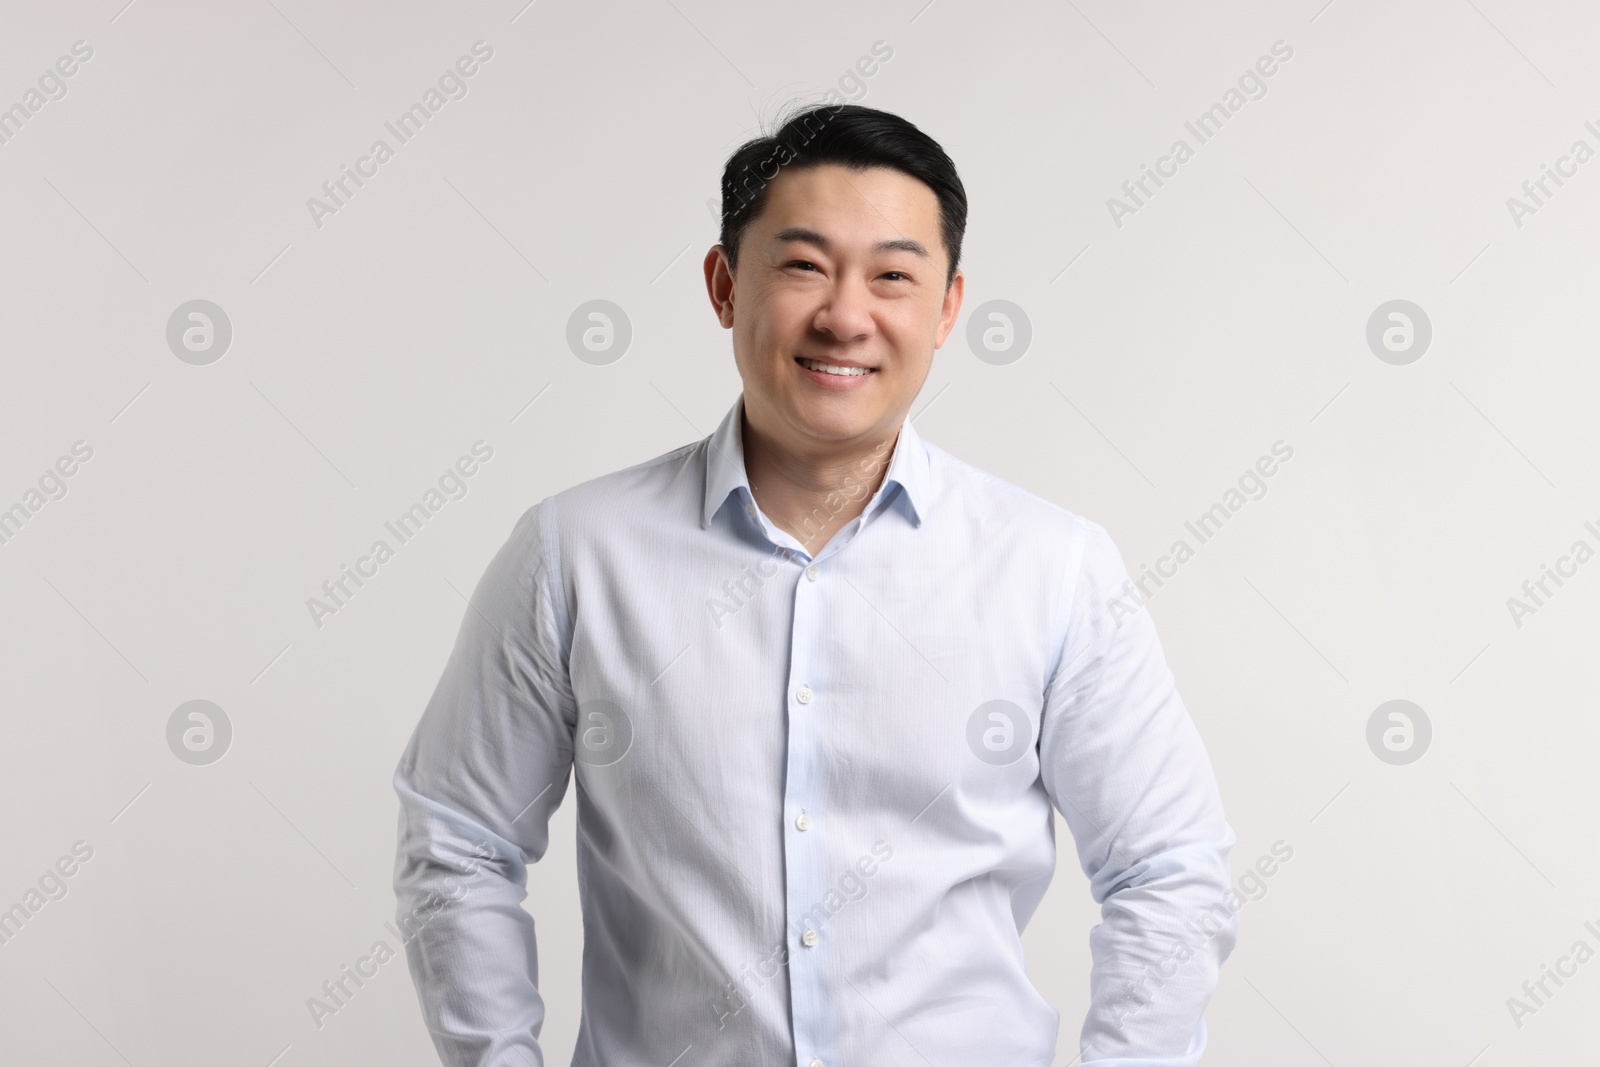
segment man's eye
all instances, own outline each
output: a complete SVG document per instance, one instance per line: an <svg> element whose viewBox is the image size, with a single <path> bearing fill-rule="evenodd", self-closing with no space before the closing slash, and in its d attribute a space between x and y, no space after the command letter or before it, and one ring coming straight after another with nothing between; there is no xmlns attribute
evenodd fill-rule
<svg viewBox="0 0 1600 1067"><path fill-rule="evenodd" d="M792 261L786 266L805 269L816 270L815 264L808 261Z"/></svg>
<svg viewBox="0 0 1600 1067"><path fill-rule="evenodd" d="M904 272L892 271L886 273L884 277L891 280L909 280L909 275L902 273Z"/></svg>

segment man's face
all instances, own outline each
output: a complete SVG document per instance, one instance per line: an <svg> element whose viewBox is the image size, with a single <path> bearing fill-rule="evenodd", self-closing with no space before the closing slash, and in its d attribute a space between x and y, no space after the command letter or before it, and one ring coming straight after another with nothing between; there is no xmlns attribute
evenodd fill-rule
<svg viewBox="0 0 1600 1067"><path fill-rule="evenodd" d="M877 166L858 172L834 164L784 170L771 182L764 208L743 233L737 270L730 273L722 246L714 247L704 262L708 288L724 328L732 328L735 359L744 384L746 415L766 432L794 448L858 440L881 440L894 433L927 377L933 355L954 326L965 281L959 272L947 288L948 256L941 237L938 199L926 184L901 172ZM828 373L819 363L848 374Z"/></svg>

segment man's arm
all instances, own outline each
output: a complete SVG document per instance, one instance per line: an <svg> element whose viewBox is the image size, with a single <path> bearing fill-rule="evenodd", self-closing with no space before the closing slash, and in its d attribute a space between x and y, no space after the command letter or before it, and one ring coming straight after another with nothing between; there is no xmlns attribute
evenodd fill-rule
<svg viewBox="0 0 1600 1067"><path fill-rule="evenodd" d="M526 894L526 865L541 858L548 845L548 820L565 795L572 763L574 710L560 632L565 614L542 519L549 502L526 511L474 590L450 658L393 777L400 808L395 878L399 926L426 1023L443 1062L451 1067L542 1067L544 1060L537 1038L545 1019L539 990L534 922L520 905Z"/></svg>
<svg viewBox="0 0 1600 1067"><path fill-rule="evenodd" d="M1103 526L1077 517L1074 547L1063 590L1064 637L1059 664L1047 690L1041 725L1040 750L1043 784L1073 833L1079 859L1103 918L1092 932L1091 1002L1080 1040L1084 1063L1121 1067L1194 1067L1207 1043L1202 1013L1217 983L1219 967L1233 949L1238 923L1227 858L1236 838L1224 817L1216 780L1202 741L1181 701L1148 611L1130 591L1126 566Z"/></svg>

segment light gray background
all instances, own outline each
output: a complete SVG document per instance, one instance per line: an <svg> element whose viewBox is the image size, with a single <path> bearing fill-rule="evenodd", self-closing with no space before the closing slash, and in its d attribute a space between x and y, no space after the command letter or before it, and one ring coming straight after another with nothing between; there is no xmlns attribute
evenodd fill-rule
<svg viewBox="0 0 1600 1067"><path fill-rule="evenodd" d="M79 39L95 54L0 152L4 388L0 395L0 507L10 507L80 438L95 454L0 552L1 908L11 907L79 839L95 854L0 952L0 1029L6 1062L108 1065L436 1063L401 957L317 1029L305 1001L388 932L396 809L389 776L443 665L472 586L523 510L549 493L709 434L740 385L699 280L722 159L790 99L823 94L879 39L893 48L863 102L905 114L947 146L971 196L967 307L913 412L920 432L950 452L1109 526L1132 568L1154 560L1280 438L1295 455L1150 601L1181 690L1210 750L1237 835L1236 878L1281 839L1294 851L1240 914L1241 938L1209 1011L1212 1065L1469 1065L1570 1063L1597 1047L1600 962L1589 962L1519 1029L1505 1003L1600 921L1593 699L1600 564L1588 563L1518 628L1505 602L1600 520L1593 322L1599 159L1517 227L1505 202L1600 120L1592 5L1504 0L985 4L959 0L749 6L708 0L423 4L111 0L0 9L0 106L15 102ZM568 1062L577 1026L580 946L570 792L546 860L530 870L553 1065ZM1096 914L1065 835L1058 878L1025 936L1033 979L1063 1014L1058 1065L1074 1061ZM480 438L495 456L337 615L314 626L306 603ZM305 205L480 38L495 52L455 99L319 229ZM1159 156L1278 39L1294 56L1137 214L1115 225L1105 201ZM597 297L624 307L635 335L621 361L595 367L566 349L568 314ZM192 698L221 705L235 733L223 760L192 767L167 749L167 718ZM220 362L190 366L166 347L167 317L192 298L221 305L235 334ZM1025 308L1034 336L1022 360L994 367L967 347L967 313L994 298ZM1392 298L1425 308L1434 340L1420 361L1390 366L1366 346L1367 317ZM1434 726L1424 758L1393 767L1367 747L1368 716L1397 697L1417 702Z"/></svg>

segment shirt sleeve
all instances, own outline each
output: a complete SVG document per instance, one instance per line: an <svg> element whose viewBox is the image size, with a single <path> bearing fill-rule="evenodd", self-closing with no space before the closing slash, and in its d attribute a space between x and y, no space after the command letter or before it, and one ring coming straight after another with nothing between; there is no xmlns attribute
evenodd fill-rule
<svg viewBox="0 0 1600 1067"><path fill-rule="evenodd" d="M1236 940L1238 900L1230 885L1228 855L1237 838L1224 817L1219 791L1206 749L1177 691L1147 607L1131 585L1123 559L1103 527L1077 516L1062 597L1064 628L1060 659L1048 684L1041 720L1040 749L1042 783L1068 825L1102 920L1091 932L1090 1005L1079 1040L1084 1067L1196 1067L1207 1045L1203 1013Z"/></svg>
<svg viewBox="0 0 1600 1067"><path fill-rule="evenodd" d="M546 1014L539 990L534 920L520 906L526 895L526 865L541 858L548 846L548 821L566 793L573 757L574 712L563 631L566 613L546 501L524 513L471 595L452 653L393 776L400 809L394 882L399 929L428 1030L446 1067L544 1067L538 1037Z"/></svg>

